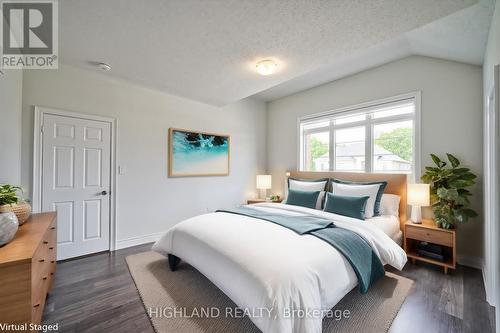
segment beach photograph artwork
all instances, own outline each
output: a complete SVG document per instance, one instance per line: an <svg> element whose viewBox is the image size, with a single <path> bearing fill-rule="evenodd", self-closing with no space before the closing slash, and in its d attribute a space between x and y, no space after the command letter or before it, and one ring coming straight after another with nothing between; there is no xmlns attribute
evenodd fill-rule
<svg viewBox="0 0 500 333"><path fill-rule="evenodd" d="M230 139L228 135L223 135L170 128L169 133L169 177L202 176L220 176L229 175L230 149Z"/></svg>

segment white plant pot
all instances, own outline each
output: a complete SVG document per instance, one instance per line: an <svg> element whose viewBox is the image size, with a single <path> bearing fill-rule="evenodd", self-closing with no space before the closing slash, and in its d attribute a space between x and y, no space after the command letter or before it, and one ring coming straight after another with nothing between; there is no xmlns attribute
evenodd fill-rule
<svg viewBox="0 0 500 333"><path fill-rule="evenodd" d="M6 244L13 239L17 231L19 226L17 216L12 212L8 212L4 213L0 213L0 247Z"/></svg>

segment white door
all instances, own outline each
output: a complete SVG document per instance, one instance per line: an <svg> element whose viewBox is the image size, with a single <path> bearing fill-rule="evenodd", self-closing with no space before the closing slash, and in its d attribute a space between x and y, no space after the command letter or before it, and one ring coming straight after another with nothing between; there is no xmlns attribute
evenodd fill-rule
<svg viewBox="0 0 500 333"><path fill-rule="evenodd" d="M107 122L58 115L44 114L42 122L43 139L42 148L42 211L57 211L57 254L58 260L65 259L101 251L109 250L110 218L109 210L110 200L111 123Z"/></svg>

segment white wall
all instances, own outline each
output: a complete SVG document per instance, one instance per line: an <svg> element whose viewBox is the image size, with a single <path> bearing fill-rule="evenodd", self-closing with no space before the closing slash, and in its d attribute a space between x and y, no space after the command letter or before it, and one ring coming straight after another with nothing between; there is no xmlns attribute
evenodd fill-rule
<svg viewBox="0 0 500 333"><path fill-rule="evenodd" d="M494 167L489 170L489 161L500 158L498 150L500 144L494 139L498 137L499 129L498 124L500 116L498 113L499 107L497 107L496 121L490 122L488 117L487 100L494 86L494 66L500 64L500 6L497 2L495 9L490 29L483 68L483 86L485 106L484 111L485 129L492 129L489 136L487 130L485 132L484 144L485 158L485 183L490 185L485 187L485 211L486 221L484 230L485 238L484 249L485 247L485 261L484 272L487 300L492 304L497 306L497 332L500 332L500 308L498 305L500 298L500 266L499 262L500 254L500 247L498 244L500 240L500 227L498 227L499 215L498 174L498 161ZM489 155L490 147L492 151L497 151L497 156ZM500 99L495 102L500 104ZM492 194L496 192L496 198Z"/></svg>
<svg viewBox="0 0 500 333"><path fill-rule="evenodd" d="M255 175L265 170L266 150L265 146L266 124L266 105L262 102L249 99L222 108L214 107L145 88L100 74L63 65L57 70L26 71L23 83L23 113L22 184L31 189L33 125L33 106L38 105L78 112L117 118L117 164L126 166L126 175L117 175L117 238L121 246L133 244L135 236L156 235L184 219L214 209L242 204L248 196L253 196L255 191ZM169 127L175 127L222 133L231 135L231 174L226 177L167 178L167 135Z"/></svg>
<svg viewBox="0 0 500 333"><path fill-rule="evenodd" d="M273 192L282 192L285 171L297 169L297 118L301 116L393 96L418 90L422 91L422 132L421 139L422 167L432 164L429 154L434 153L444 156L446 152L456 155L464 165L470 167L479 176L478 183L473 189L473 208L482 213L482 178L483 166L482 143L483 130L482 125L482 76L481 67L424 57L412 56L342 79L268 103L268 169L275 179ZM468 260L477 265L477 259L482 257L483 221L482 216L460 226L458 234L458 251L464 261Z"/></svg>
<svg viewBox="0 0 500 333"><path fill-rule="evenodd" d="M0 183L7 183L19 185L21 178L20 174L21 158L21 120L22 98L22 81L23 75L21 70L6 70L4 75L0 75L0 169Z"/></svg>

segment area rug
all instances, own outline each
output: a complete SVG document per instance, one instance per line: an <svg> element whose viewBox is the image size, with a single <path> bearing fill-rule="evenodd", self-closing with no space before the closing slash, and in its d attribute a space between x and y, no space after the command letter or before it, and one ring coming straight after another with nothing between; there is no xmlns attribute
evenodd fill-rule
<svg viewBox="0 0 500 333"><path fill-rule="evenodd" d="M171 272L168 267L168 262L166 258L154 252L149 251L128 256L126 260L130 271L148 315L157 333L167 333L174 332L178 333L215 332L229 333L236 332L260 332L258 328L251 322L249 318L236 311L237 307L229 298L204 276L191 266L182 261L175 272ZM344 297L335 307L332 311L330 317L323 320L323 332L363 333L370 332L387 332L411 288L413 281L403 277L387 272L385 277L380 280L365 294L361 294L356 288ZM340 316L341 311L349 310L348 316ZM224 313L228 308L231 312L228 317Z"/></svg>

